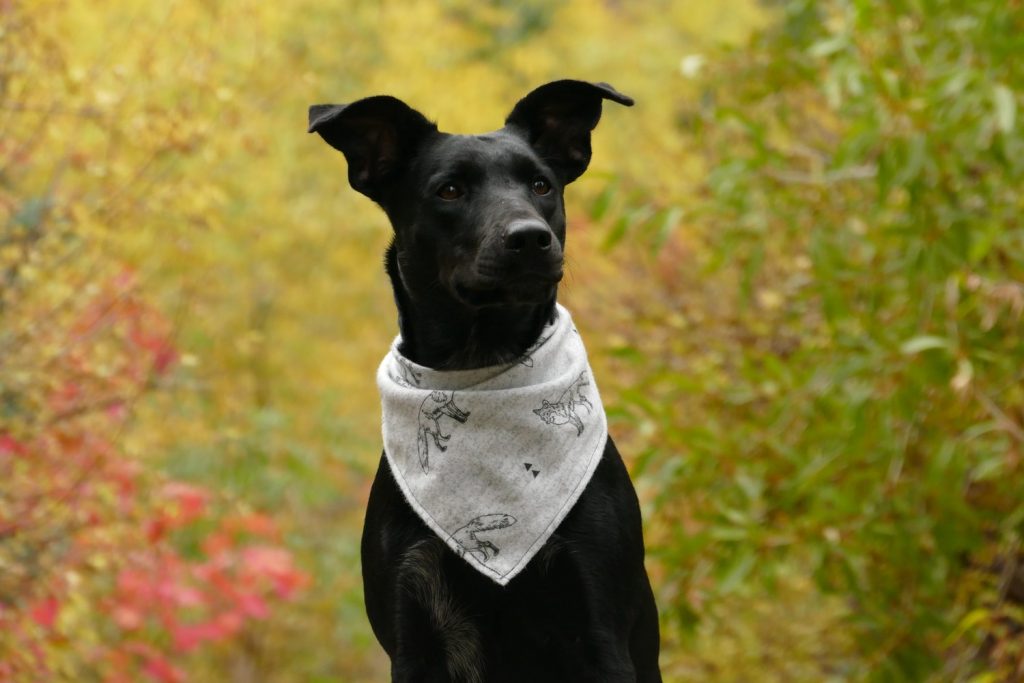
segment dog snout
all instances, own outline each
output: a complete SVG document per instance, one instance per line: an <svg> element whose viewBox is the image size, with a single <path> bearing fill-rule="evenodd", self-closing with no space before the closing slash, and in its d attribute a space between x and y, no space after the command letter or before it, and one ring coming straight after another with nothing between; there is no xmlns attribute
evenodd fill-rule
<svg viewBox="0 0 1024 683"><path fill-rule="evenodd" d="M503 246L506 251L518 256L527 257L534 255L541 255L551 251L554 240L554 236L551 230L545 223L534 220L522 220L511 223L505 230L503 234Z"/></svg>

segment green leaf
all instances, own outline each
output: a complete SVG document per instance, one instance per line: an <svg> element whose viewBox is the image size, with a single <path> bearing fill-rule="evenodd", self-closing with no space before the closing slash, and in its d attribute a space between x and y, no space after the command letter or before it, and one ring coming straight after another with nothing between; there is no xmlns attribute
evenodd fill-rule
<svg viewBox="0 0 1024 683"><path fill-rule="evenodd" d="M809 56L817 58L826 57L837 53L845 49L849 43L848 37L843 34L837 34L816 42L808 48L807 53Z"/></svg>
<svg viewBox="0 0 1024 683"><path fill-rule="evenodd" d="M609 183L593 202L590 208L590 217L592 221L597 222L602 220L607 213L618 186L614 183Z"/></svg>
<svg viewBox="0 0 1024 683"><path fill-rule="evenodd" d="M629 217L624 215L618 218L612 226L602 243L603 249L610 249L623 239L629 227Z"/></svg>
<svg viewBox="0 0 1024 683"><path fill-rule="evenodd" d="M913 355L928 350L942 349L948 351L952 351L952 345L949 340L942 337L925 335L912 338L903 343L900 347L900 351L905 355Z"/></svg>
<svg viewBox="0 0 1024 683"><path fill-rule="evenodd" d="M742 527L716 527L710 530L709 535L712 539L722 541L743 541L748 539L749 534L746 528Z"/></svg>
<svg viewBox="0 0 1024 683"><path fill-rule="evenodd" d="M997 673L993 672L983 672L975 675L970 678L967 683L996 683L1000 680Z"/></svg>
<svg viewBox="0 0 1024 683"><path fill-rule="evenodd" d="M23 226L31 231L35 231L40 225L48 212L53 205L52 199L47 196L29 198L24 202L17 212L13 217L13 222Z"/></svg>
<svg viewBox="0 0 1024 683"><path fill-rule="evenodd" d="M683 208L675 206L665 211L659 223L658 231L654 239L654 246L659 249L665 244L675 231L684 213Z"/></svg>
<svg viewBox="0 0 1024 683"><path fill-rule="evenodd" d="M718 585L719 593L726 594L733 592L743 581L754 567L756 561L756 557L753 550L747 549L738 556L726 570L720 579Z"/></svg>
<svg viewBox="0 0 1024 683"><path fill-rule="evenodd" d="M998 130L1004 134L1009 133L1013 130L1015 123L1017 107L1015 96L1012 90L1003 84L998 84L994 87L993 96L995 108L995 119Z"/></svg>

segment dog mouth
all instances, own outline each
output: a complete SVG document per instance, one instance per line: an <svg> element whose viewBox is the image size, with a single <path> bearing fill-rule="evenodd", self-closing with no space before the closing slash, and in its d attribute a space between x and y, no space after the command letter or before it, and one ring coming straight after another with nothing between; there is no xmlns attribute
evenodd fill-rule
<svg viewBox="0 0 1024 683"><path fill-rule="evenodd" d="M524 304L538 304L547 302L554 294L558 284L564 275L560 269L557 273L541 277L537 275L501 281L484 280L477 282L467 282L455 283L453 293L460 302L472 308Z"/></svg>

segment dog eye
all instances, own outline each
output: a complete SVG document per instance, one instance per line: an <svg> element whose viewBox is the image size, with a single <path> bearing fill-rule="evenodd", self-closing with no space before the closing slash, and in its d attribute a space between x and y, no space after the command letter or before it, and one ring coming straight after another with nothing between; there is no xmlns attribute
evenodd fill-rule
<svg viewBox="0 0 1024 683"><path fill-rule="evenodd" d="M461 197L464 193L462 189L453 183L444 183L438 190L436 194L440 198L447 201L452 201Z"/></svg>
<svg viewBox="0 0 1024 683"><path fill-rule="evenodd" d="M539 177L532 181L531 188L536 195L545 195L549 193L551 189L550 183L546 179Z"/></svg>

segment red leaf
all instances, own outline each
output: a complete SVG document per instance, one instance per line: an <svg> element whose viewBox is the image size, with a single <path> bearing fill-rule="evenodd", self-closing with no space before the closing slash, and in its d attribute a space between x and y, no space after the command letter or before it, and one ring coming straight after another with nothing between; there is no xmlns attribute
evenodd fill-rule
<svg viewBox="0 0 1024 683"><path fill-rule="evenodd" d="M120 272L112 278L110 282L116 289L126 293L137 286L138 282L138 276L136 270L127 266L122 268Z"/></svg>
<svg viewBox="0 0 1024 683"><path fill-rule="evenodd" d="M231 528L236 528L250 534L267 538L275 538L278 534L278 528L276 522L267 515L258 513L252 513L241 515L227 520L225 525Z"/></svg>
<svg viewBox="0 0 1024 683"><path fill-rule="evenodd" d="M143 669L144 673L161 683L180 683L185 680L184 673L169 663L164 657L157 655L153 655L147 661Z"/></svg>
<svg viewBox="0 0 1024 683"><path fill-rule="evenodd" d="M106 410L106 414L112 419L119 422L124 420L128 414L127 406L122 400L109 405Z"/></svg>
<svg viewBox="0 0 1024 683"><path fill-rule="evenodd" d="M242 616L234 612L225 612L216 616L214 622L222 635L225 638L234 634L240 629L244 620Z"/></svg>
<svg viewBox="0 0 1024 683"><path fill-rule="evenodd" d="M222 615L211 621L195 624L181 624L174 627L173 636L175 646L178 650L186 652L195 648L205 642L214 642L227 639L236 633L241 624L241 620L234 614L228 613L228 619Z"/></svg>
<svg viewBox="0 0 1024 683"><path fill-rule="evenodd" d="M163 517L159 517L146 523L146 537L152 544L158 541L166 534L167 528L167 522Z"/></svg>
<svg viewBox="0 0 1024 683"><path fill-rule="evenodd" d="M186 524L202 516L210 496L208 492L200 487L181 482L171 482L164 485L162 489L163 495L173 500L177 507L178 516L175 521L177 525Z"/></svg>
<svg viewBox="0 0 1024 683"><path fill-rule="evenodd" d="M193 587L177 583L170 590L169 596L179 607L201 607L206 601L202 592Z"/></svg>
<svg viewBox="0 0 1024 683"><path fill-rule="evenodd" d="M0 433L0 455L4 456L9 455L21 455L26 453L26 447L14 438L4 433Z"/></svg>
<svg viewBox="0 0 1024 683"><path fill-rule="evenodd" d="M159 375L165 374L178 360L179 357L177 351L170 346L169 342L164 341L154 354L153 361L153 369Z"/></svg>
<svg viewBox="0 0 1024 683"><path fill-rule="evenodd" d="M269 609L263 598L256 594L252 593L246 593L239 596L237 601L239 608L244 615L251 618L265 618L269 613Z"/></svg>
<svg viewBox="0 0 1024 683"><path fill-rule="evenodd" d="M219 634L214 626L208 623L203 624L189 625L187 624L179 625L174 628L172 633L176 650L185 652L189 651L197 647L205 641L215 640Z"/></svg>
<svg viewBox="0 0 1024 683"><path fill-rule="evenodd" d="M31 616L36 623L45 628L51 629L54 625L59 608L59 604L56 598L52 597L48 597L36 604L31 610Z"/></svg>
<svg viewBox="0 0 1024 683"><path fill-rule="evenodd" d="M243 567L250 573L260 575L273 575L285 573L292 571L293 567L291 555L288 551L282 548L267 546L253 546L242 550L242 559Z"/></svg>
<svg viewBox="0 0 1024 683"><path fill-rule="evenodd" d="M308 582L308 577L294 566L291 554L286 549L267 546L256 546L242 550L242 560L243 578L265 578L271 581L278 595L283 598L287 598Z"/></svg>
<svg viewBox="0 0 1024 683"><path fill-rule="evenodd" d="M141 611L132 606L121 604L113 608L112 616L115 622L124 630L134 630L140 627L144 620L144 616Z"/></svg>
<svg viewBox="0 0 1024 683"><path fill-rule="evenodd" d="M234 541L228 534L221 532L213 532L202 541L202 547L203 551L207 556L212 558L220 555L231 549L234 545Z"/></svg>

